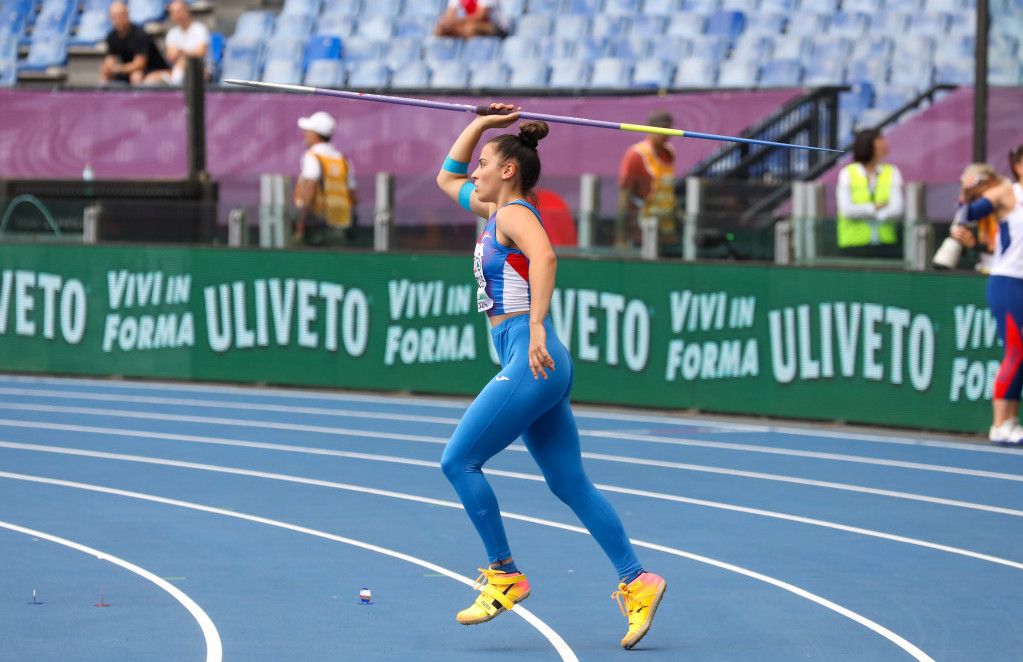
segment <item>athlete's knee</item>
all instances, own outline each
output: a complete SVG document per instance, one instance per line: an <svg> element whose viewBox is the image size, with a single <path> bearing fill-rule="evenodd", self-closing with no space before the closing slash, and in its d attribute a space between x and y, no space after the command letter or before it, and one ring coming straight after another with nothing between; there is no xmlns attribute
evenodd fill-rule
<svg viewBox="0 0 1023 662"><path fill-rule="evenodd" d="M587 490L593 486L585 475L579 472L564 472L557 475L546 476L546 483L551 492L559 499L565 503L570 505L575 501L585 496Z"/></svg>
<svg viewBox="0 0 1023 662"><path fill-rule="evenodd" d="M481 472L482 468L478 463L472 461L462 452L458 448L456 444L450 443L445 448L441 460L441 470L450 482L454 482L461 476L467 473L477 473Z"/></svg>

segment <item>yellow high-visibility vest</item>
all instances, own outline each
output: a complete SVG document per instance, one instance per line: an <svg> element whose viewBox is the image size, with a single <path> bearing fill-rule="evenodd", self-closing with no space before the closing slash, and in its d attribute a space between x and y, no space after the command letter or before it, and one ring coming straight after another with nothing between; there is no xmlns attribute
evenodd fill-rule
<svg viewBox="0 0 1023 662"><path fill-rule="evenodd" d="M314 216L324 218L328 226L342 229L352 226L352 198L348 183L349 167L347 160L341 155L331 156L319 154L310 149L309 153L316 157L321 166L321 176L315 201L311 211ZM298 182L296 182L295 201L299 202Z"/></svg>
<svg viewBox="0 0 1023 662"><path fill-rule="evenodd" d="M897 233L896 224L890 221L880 222L846 218L839 210L837 233L837 243L840 248L864 246L875 244L897 244ZM882 165L873 193L870 189L869 180L862 167L857 162L844 167L848 174L851 188L851 198L853 203L860 204L871 202L876 203L886 203L890 198L893 175L893 167L886 164Z"/></svg>
<svg viewBox="0 0 1023 662"><path fill-rule="evenodd" d="M674 163L662 161L657 155L653 147L648 141L644 140L632 146L643 159L644 165L651 178L651 188L641 212L641 217L658 217L660 232L675 232L675 213L676 205ZM673 153L670 145L665 145L666 149Z"/></svg>

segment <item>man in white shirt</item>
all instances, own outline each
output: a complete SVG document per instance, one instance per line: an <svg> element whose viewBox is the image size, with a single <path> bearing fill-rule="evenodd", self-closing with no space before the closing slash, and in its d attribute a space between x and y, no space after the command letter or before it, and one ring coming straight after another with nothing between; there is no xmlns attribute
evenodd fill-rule
<svg viewBox="0 0 1023 662"><path fill-rule="evenodd" d="M435 29L435 36L449 36L467 38L479 36L495 36L503 38L508 34L507 26L502 19L499 6L499 0L448 0L447 9L438 22Z"/></svg>
<svg viewBox="0 0 1023 662"><path fill-rule="evenodd" d="M187 4L182 0L175 0L168 6L168 12L175 25L167 34L165 41L166 51L166 59L173 66L167 81L174 85L179 85L183 83L187 62L189 57L205 59L210 41L210 34L208 28L203 24L193 20ZM208 69L205 77L209 78Z"/></svg>

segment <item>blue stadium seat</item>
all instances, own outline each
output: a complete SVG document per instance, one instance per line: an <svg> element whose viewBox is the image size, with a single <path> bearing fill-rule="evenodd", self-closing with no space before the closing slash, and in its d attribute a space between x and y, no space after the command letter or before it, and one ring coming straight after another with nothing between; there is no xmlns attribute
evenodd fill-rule
<svg viewBox="0 0 1023 662"><path fill-rule="evenodd" d="M988 72L988 81L990 85L995 86L1015 87L1023 84L1023 65L1018 61L1001 60L996 62L990 62Z"/></svg>
<svg viewBox="0 0 1023 662"><path fill-rule="evenodd" d="M956 60L967 58L971 60L975 57L975 53L976 39L975 35L959 35L942 41L941 47L936 49L934 60L936 64Z"/></svg>
<svg viewBox="0 0 1023 662"><path fill-rule="evenodd" d="M429 86L430 72L429 66L424 61L411 62L399 69L395 69L392 75L391 82L391 88L425 88Z"/></svg>
<svg viewBox="0 0 1023 662"><path fill-rule="evenodd" d="M291 37L273 37L266 41L264 52L264 59L268 62L274 60L286 60L298 62L303 62L306 45L305 40L301 38Z"/></svg>
<svg viewBox="0 0 1023 662"><path fill-rule="evenodd" d="M111 28L108 11L89 11L82 14L75 34L69 41L69 45L82 46L92 45L104 41Z"/></svg>
<svg viewBox="0 0 1023 662"><path fill-rule="evenodd" d="M575 42L572 52L572 57L594 61L607 53L608 49L603 40L598 40L593 37L586 37ZM549 51L546 47L542 49L542 57L549 58Z"/></svg>
<svg viewBox="0 0 1023 662"><path fill-rule="evenodd" d="M924 8L926 11L939 12L956 12L967 8L965 4L962 0L924 0Z"/></svg>
<svg viewBox="0 0 1023 662"><path fill-rule="evenodd" d="M588 86L591 74L592 67L590 62L583 60L567 58L569 59L556 59L550 61L550 75L548 85L553 88L566 89L584 88Z"/></svg>
<svg viewBox="0 0 1023 662"><path fill-rule="evenodd" d="M975 10L960 10L960 11L948 13L947 15L949 19L948 28L948 34L953 35L975 35L977 26ZM1021 25L1017 22L1017 26Z"/></svg>
<svg viewBox="0 0 1023 662"><path fill-rule="evenodd" d="M360 19L358 25L358 35L371 40L385 42L391 39L394 35L395 30L394 23L394 19L388 16L376 15L368 18Z"/></svg>
<svg viewBox="0 0 1023 662"><path fill-rule="evenodd" d="M554 20L552 15L548 14L528 14L519 18L515 25L514 33L520 35L532 38L541 38L552 34Z"/></svg>
<svg viewBox="0 0 1023 662"><path fill-rule="evenodd" d="M233 79L258 80L262 62L263 43L259 41L247 41L243 38L239 38L235 36L228 39L225 45L224 55L221 70L221 79L231 78Z"/></svg>
<svg viewBox="0 0 1023 662"><path fill-rule="evenodd" d="M919 35L909 35L895 41L895 48L891 57L893 65L897 63L905 62L922 61L929 63L933 61L935 46L935 39L929 36Z"/></svg>
<svg viewBox="0 0 1023 662"><path fill-rule="evenodd" d="M51 67L64 66L67 62L67 41L65 37L57 35L43 35L33 38L27 58L24 62L19 63L19 69L32 71L45 70Z"/></svg>
<svg viewBox="0 0 1023 662"><path fill-rule="evenodd" d="M733 46L730 57L733 59L743 59L761 62L773 57L774 47L774 40L771 36L755 34L744 33L736 42Z"/></svg>
<svg viewBox="0 0 1023 662"><path fill-rule="evenodd" d="M884 109L870 108L865 110L856 117L854 124L855 130L875 129L879 129L884 121L892 114Z"/></svg>
<svg viewBox="0 0 1023 662"><path fill-rule="evenodd" d="M501 48L501 58L506 61L523 60L530 60L539 57L540 51L540 41L532 37L519 35L513 35L504 39Z"/></svg>
<svg viewBox="0 0 1023 662"><path fill-rule="evenodd" d="M760 68L757 61L730 59L721 63L718 71L717 86L724 88L752 88L758 85L760 74Z"/></svg>
<svg viewBox="0 0 1023 662"><path fill-rule="evenodd" d="M829 27L829 34L837 36L852 37L859 37L867 33L870 26L870 18L868 14L862 12L850 11L839 11L832 15Z"/></svg>
<svg viewBox="0 0 1023 662"><path fill-rule="evenodd" d="M631 23L631 17L622 15L614 15L600 14L594 18L591 30L591 36L598 41L603 41L623 35L627 34Z"/></svg>
<svg viewBox="0 0 1023 662"><path fill-rule="evenodd" d="M603 7L603 0L566 0L562 7L562 12L568 14L581 14L587 16L591 16L595 15L601 11Z"/></svg>
<svg viewBox="0 0 1023 662"><path fill-rule="evenodd" d="M547 86L548 76L548 66L546 62L542 60L530 60L509 63L510 73L508 83L508 87L521 89L526 88L541 88Z"/></svg>
<svg viewBox="0 0 1023 662"><path fill-rule="evenodd" d="M213 81L217 81L221 78L220 74L226 45L226 37L222 32L216 31L210 31L210 41L206 56L205 69L210 72Z"/></svg>
<svg viewBox="0 0 1023 662"><path fill-rule="evenodd" d="M933 80L934 68L930 61L914 60L908 60L897 63L893 61L889 75L889 82L893 85L912 86L918 89L924 89L930 86Z"/></svg>
<svg viewBox="0 0 1023 662"><path fill-rule="evenodd" d="M683 7L683 11L687 13L692 13L705 15L709 15L720 9L720 0L684 0Z"/></svg>
<svg viewBox="0 0 1023 662"><path fill-rule="evenodd" d="M237 21L233 37L248 40L263 40L270 36L274 29L275 16L272 12L259 10L249 10L240 15Z"/></svg>
<svg viewBox="0 0 1023 662"><path fill-rule="evenodd" d="M414 38L422 40L433 34L436 21L434 18L423 16L404 16L398 18L395 22L395 27L394 32L396 37L403 37Z"/></svg>
<svg viewBox="0 0 1023 662"><path fill-rule="evenodd" d="M368 0L363 6L360 18L370 18L376 16L394 17L399 16L402 12L402 8L403 0Z"/></svg>
<svg viewBox="0 0 1023 662"><path fill-rule="evenodd" d="M640 0L605 0L603 11L608 14L617 15L624 15L631 16L639 14L640 8Z"/></svg>
<svg viewBox="0 0 1023 662"><path fill-rule="evenodd" d="M875 35L881 34L890 36L897 39L905 34L910 16L905 12L890 10L884 10L873 15L871 19L871 33Z"/></svg>
<svg viewBox="0 0 1023 662"><path fill-rule="evenodd" d="M304 85L322 88L341 88L345 83L345 68L343 62L337 59L312 59L309 63L304 79Z"/></svg>
<svg viewBox="0 0 1023 662"><path fill-rule="evenodd" d="M405 3L402 15L406 17L423 17L428 18L435 22L439 18L446 8L447 4L446 0L411 0Z"/></svg>
<svg viewBox="0 0 1023 662"><path fill-rule="evenodd" d="M0 59L0 88L11 87L16 85L18 76L17 71L17 63L15 59Z"/></svg>
<svg viewBox="0 0 1023 662"><path fill-rule="evenodd" d="M390 41L387 45L384 60L394 73L411 63L421 61L422 59L422 41L410 38L397 38Z"/></svg>
<svg viewBox="0 0 1023 662"><path fill-rule="evenodd" d="M682 88L712 88L716 84L717 72L717 64L715 60L701 57L691 57L683 60L678 64L673 82L675 87Z"/></svg>
<svg viewBox="0 0 1023 662"><path fill-rule="evenodd" d="M811 60L825 59L848 60L852 47L852 41L844 37L836 37L829 35L820 35L812 40L813 47Z"/></svg>
<svg viewBox="0 0 1023 662"><path fill-rule="evenodd" d="M973 60L956 59L942 62L937 65L935 71L935 82L940 83L960 85L973 85L975 65Z"/></svg>
<svg viewBox="0 0 1023 662"><path fill-rule="evenodd" d="M469 66L470 73L469 80L469 87L476 88L503 89L506 85L508 77L508 68L502 61L495 59L489 61L471 62Z"/></svg>
<svg viewBox="0 0 1023 662"><path fill-rule="evenodd" d="M474 37L466 40L463 50L462 58L468 62L487 61L497 59L499 54L501 44L501 40L496 37Z"/></svg>
<svg viewBox="0 0 1023 662"><path fill-rule="evenodd" d="M671 63L675 63L679 62L684 58L690 55L692 47L691 41L683 37L664 37L654 41L651 50L651 57L655 57Z"/></svg>
<svg viewBox="0 0 1023 662"><path fill-rule="evenodd" d="M620 59L633 61L647 57L649 53L650 42L642 38L623 37L609 42L609 55Z"/></svg>
<svg viewBox="0 0 1023 662"><path fill-rule="evenodd" d="M279 84L293 85L297 85L301 84L303 75L301 63L290 60L270 60L265 63L261 78L263 82Z"/></svg>
<svg viewBox="0 0 1023 662"><path fill-rule="evenodd" d="M553 15L562 13L562 0L529 0L526 3L526 8L529 13Z"/></svg>
<svg viewBox="0 0 1023 662"><path fill-rule="evenodd" d="M25 34L28 23L28 11L17 5L10 7L5 3L0 8L0 34L4 34L20 38Z"/></svg>
<svg viewBox="0 0 1023 662"><path fill-rule="evenodd" d="M677 13L672 16L667 27L665 34L669 36L676 37L691 38L699 35L703 35L707 20L707 16L696 13Z"/></svg>
<svg viewBox="0 0 1023 662"><path fill-rule="evenodd" d="M867 82L858 82L850 85L850 90L839 93L839 106L840 112L848 115L855 116L867 108L872 107L874 99L874 86Z"/></svg>
<svg viewBox="0 0 1023 662"><path fill-rule="evenodd" d="M814 36L827 32L829 15L801 10L790 15L787 26L787 35L793 35Z"/></svg>
<svg viewBox="0 0 1023 662"><path fill-rule="evenodd" d="M879 11L883 8L884 0L843 0L842 5L842 9L847 12L854 12L865 13L869 15Z"/></svg>
<svg viewBox="0 0 1023 662"><path fill-rule="evenodd" d="M631 87L645 87L663 89L671 86L675 68L673 64L659 58L645 58L637 61L632 73Z"/></svg>
<svg viewBox="0 0 1023 662"><path fill-rule="evenodd" d="M581 14L569 14L565 15L557 16L554 21L553 33L554 37L570 39L579 39L590 35L590 24L591 20L589 16Z"/></svg>
<svg viewBox="0 0 1023 662"><path fill-rule="evenodd" d="M645 0L643 7L643 12L648 15L669 16L677 12L682 12L683 0Z"/></svg>
<svg viewBox="0 0 1023 662"><path fill-rule="evenodd" d="M916 97L919 93L918 89L912 86L888 85L880 87L875 90L875 97L873 107L887 112L892 113L900 109Z"/></svg>
<svg viewBox="0 0 1023 662"><path fill-rule="evenodd" d="M43 7L36 19L32 33L33 39L45 35L61 36L66 38L70 35L74 17L74 13L70 4L66 4L62 2L51 3Z"/></svg>
<svg viewBox="0 0 1023 662"><path fill-rule="evenodd" d="M948 15L943 13L927 12L922 12L911 15L907 29L907 34L916 35L924 35L936 37L942 36L948 31L949 19Z"/></svg>
<svg viewBox="0 0 1023 662"><path fill-rule="evenodd" d="M805 35L785 35L774 40L774 44L773 57L781 59L794 59L806 61L812 54L813 46L813 40Z"/></svg>
<svg viewBox="0 0 1023 662"><path fill-rule="evenodd" d="M760 80L760 87L792 87L802 85L803 68L800 60L792 59L773 59L765 64L762 70Z"/></svg>
<svg viewBox="0 0 1023 662"><path fill-rule="evenodd" d="M324 13L317 21L314 30L315 34L325 36L334 36L339 38L343 41L355 34L356 25L352 18L346 15L342 15L330 13Z"/></svg>
<svg viewBox="0 0 1023 662"><path fill-rule="evenodd" d="M438 62L456 61L460 58L463 39L448 37L432 37L423 42L424 59L433 66Z"/></svg>
<svg viewBox="0 0 1023 662"><path fill-rule="evenodd" d="M887 82L888 76L888 60L870 59L859 59L853 60L847 65L845 82L848 84L859 83L868 83L874 86L882 85Z"/></svg>
<svg viewBox="0 0 1023 662"><path fill-rule="evenodd" d="M755 20L748 20L744 34L761 34L776 37L783 34L787 26L789 13L781 12L757 12Z"/></svg>
<svg viewBox="0 0 1023 662"><path fill-rule="evenodd" d="M629 36L634 37L641 37L647 39L656 39L665 34L668 21L666 17L654 15L640 14L635 16L629 29Z"/></svg>
<svg viewBox="0 0 1023 662"><path fill-rule="evenodd" d="M501 7L502 13L506 16L518 16L525 13L526 0L501 0Z"/></svg>
<svg viewBox="0 0 1023 662"><path fill-rule="evenodd" d="M886 35L872 35L862 37L854 42L851 57L853 59L875 59L887 61L891 56L894 50L894 40L890 37Z"/></svg>
<svg viewBox="0 0 1023 662"><path fill-rule="evenodd" d="M885 0L885 10L890 11L895 11L909 13L915 13L922 10L923 0Z"/></svg>
<svg viewBox="0 0 1023 662"><path fill-rule="evenodd" d="M314 17L309 15L286 14L288 15L282 15L277 18L273 33L273 37L285 37L306 39L311 35L314 23Z"/></svg>
<svg viewBox="0 0 1023 662"><path fill-rule="evenodd" d="M554 59L565 58L574 58L579 50L579 41L568 38L555 37L538 41L538 49L533 55L525 57L524 59L538 58L550 61ZM601 42L599 56L604 54L605 48ZM593 39L588 37L587 40L596 43Z"/></svg>
<svg viewBox="0 0 1023 662"><path fill-rule="evenodd" d="M356 62L379 59L383 52L383 44L380 42L359 37L353 37L342 41L342 59L349 65Z"/></svg>
<svg viewBox="0 0 1023 662"><path fill-rule="evenodd" d="M799 7L799 12L810 12L829 15L838 11L840 0L801 0Z"/></svg>
<svg viewBox="0 0 1023 662"><path fill-rule="evenodd" d="M746 22L746 17L742 12L736 11L720 11L711 15L708 19L705 28L705 33L709 35L716 35L726 38L731 44L744 31Z"/></svg>
<svg viewBox="0 0 1023 662"><path fill-rule="evenodd" d="M431 70L430 87L438 89L456 89L468 87L469 75L469 71L468 67L465 63L457 61L449 61L447 62L438 62L430 66Z"/></svg>
<svg viewBox="0 0 1023 662"><path fill-rule="evenodd" d="M19 39L18 35L10 34L0 30L0 60L18 60Z"/></svg>
<svg viewBox="0 0 1023 662"><path fill-rule="evenodd" d="M322 9L323 0L285 0L280 14L296 14L314 16L319 15Z"/></svg>
<svg viewBox="0 0 1023 662"><path fill-rule="evenodd" d="M803 85L810 86L842 85L845 77L845 58L820 58L816 56L806 65L803 81Z"/></svg>
<svg viewBox="0 0 1023 662"><path fill-rule="evenodd" d="M162 0L128 0L128 9L131 22L141 25L148 22L158 21L162 20L165 14L165 8Z"/></svg>
<svg viewBox="0 0 1023 662"><path fill-rule="evenodd" d="M355 88L384 88L388 86L390 79L390 70L385 64L379 61L361 61L352 65L348 72L347 86Z"/></svg>
<svg viewBox="0 0 1023 662"><path fill-rule="evenodd" d="M361 12L363 3L362 0L324 0L323 11L323 16L332 15L350 18L357 17Z"/></svg>
<svg viewBox="0 0 1023 662"><path fill-rule="evenodd" d="M727 54L729 46L728 42L724 39L718 36L708 35L699 35L691 39L692 49L692 53L694 57L705 57L717 61L723 60Z"/></svg>
<svg viewBox="0 0 1023 662"><path fill-rule="evenodd" d="M628 87L631 77L632 61L611 57L599 58L594 62L589 85L590 89L597 88L611 89Z"/></svg>
<svg viewBox="0 0 1023 662"><path fill-rule="evenodd" d="M327 59L340 59L342 51L342 42L340 38L332 35L322 35L318 34L311 37L307 42L304 55L304 59L307 63L314 60Z"/></svg>
<svg viewBox="0 0 1023 662"><path fill-rule="evenodd" d="M777 12L784 13L790 13L796 10L796 0L762 0L759 9L760 12L771 13Z"/></svg>
<svg viewBox="0 0 1023 662"><path fill-rule="evenodd" d="M755 14L758 10L759 0L722 0L720 7L720 11L738 11L747 16Z"/></svg>

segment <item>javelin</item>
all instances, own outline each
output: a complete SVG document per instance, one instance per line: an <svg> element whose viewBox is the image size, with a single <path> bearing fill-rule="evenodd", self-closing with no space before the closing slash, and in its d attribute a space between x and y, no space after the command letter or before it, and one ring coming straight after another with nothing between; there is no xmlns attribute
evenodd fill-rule
<svg viewBox="0 0 1023 662"><path fill-rule="evenodd" d="M634 124L605 121L521 111L515 111L524 119L576 125L681 137L706 139L748 144L827 152L842 153L842 151L824 148L713 134ZM488 106L451 103L410 98L292 85L268 83L225 78L224 83L254 87L287 92L328 96L352 99L471 113L479 115L498 114L510 114L509 110L495 111Z"/></svg>

